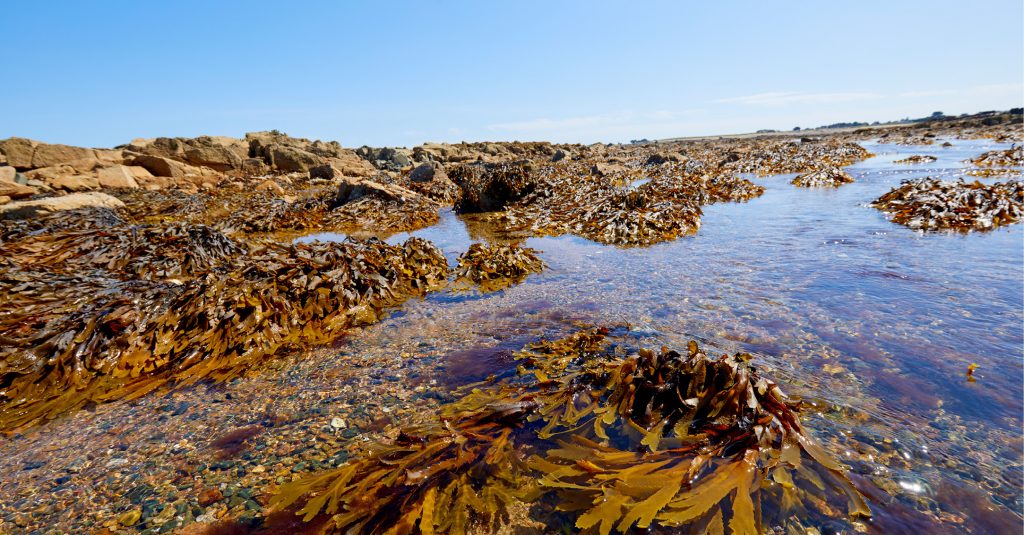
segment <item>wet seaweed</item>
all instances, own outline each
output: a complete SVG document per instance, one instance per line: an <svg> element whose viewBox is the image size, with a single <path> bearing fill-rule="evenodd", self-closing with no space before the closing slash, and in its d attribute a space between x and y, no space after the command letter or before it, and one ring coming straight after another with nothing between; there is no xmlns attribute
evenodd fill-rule
<svg viewBox="0 0 1024 535"><path fill-rule="evenodd" d="M792 180L791 184L800 187L838 187L845 184L854 182L854 179L838 167L825 167L811 172L799 175Z"/></svg>
<svg viewBox="0 0 1024 535"><path fill-rule="evenodd" d="M891 215L893 221L914 229L931 231L946 230L965 232L976 230L989 230L1002 226L1019 222L1024 209L1024 183L1016 180L988 185L975 181L970 183L960 180L954 182L927 177L920 179L905 181L872 203L873 206Z"/></svg>
<svg viewBox="0 0 1024 535"><path fill-rule="evenodd" d="M870 509L841 466L805 433L798 420L799 403L786 397L776 384L757 373L746 354L710 358L692 341L684 352L642 349L632 352L609 337L608 329L592 329L556 341L533 344L516 356L522 362L516 379L476 387L443 409L438 420L409 428L366 455L336 469L282 485L272 502L278 510L300 502L306 521L326 513L338 531L369 533L465 533L470 527L488 532L508 523L508 507L531 502L533 515L567 515L581 532L605 534L655 526L676 527L691 532L760 534L764 525L798 526L797 518L812 522L835 516L831 502L845 502L850 518L870 517Z"/></svg>
<svg viewBox="0 0 1024 535"><path fill-rule="evenodd" d="M542 272L545 267L544 263L538 256L538 250L514 244L494 244L474 243L458 258L458 265L455 271L455 282L478 286L482 292L493 292L521 283L529 274Z"/></svg>
<svg viewBox="0 0 1024 535"><path fill-rule="evenodd" d="M937 161L937 157L930 155L913 155L906 158L895 160L894 163L903 164L917 164L932 163Z"/></svg>
<svg viewBox="0 0 1024 535"><path fill-rule="evenodd" d="M269 245L226 267L209 271L191 281L121 281L109 275L84 275L15 269L0 271L0 298L11 305L0 314L0 430L12 430L97 402L134 398L167 384L188 384L200 380L224 381L239 376L285 349L329 342L350 327L375 321L387 308L446 283L448 266L441 251L424 240L412 237L401 246L391 246L375 240L337 244Z"/></svg>

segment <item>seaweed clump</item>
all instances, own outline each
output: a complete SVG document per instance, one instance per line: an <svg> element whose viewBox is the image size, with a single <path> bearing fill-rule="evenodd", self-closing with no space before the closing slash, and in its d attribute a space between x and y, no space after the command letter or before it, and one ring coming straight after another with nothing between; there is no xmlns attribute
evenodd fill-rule
<svg viewBox="0 0 1024 535"><path fill-rule="evenodd" d="M1024 145L1014 145L1010 149L989 151L970 161L973 164L980 167L1017 167L1024 166Z"/></svg>
<svg viewBox="0 0 1024 535"><path fill-rule="evenodd" d="M977 230L988 230L1020 221L1024 204L1024 182L1011 181L986 185L977 181L970 183L961 180L954 182L927 177L904 182L872 203L874 207L891 214L893 221L918 230L952 230L962 232Z"/></svg>
<svg viewBox="0 0 1024 535"><path fill-rule="evenodd" d="M492 244L474 243L459 257L455 275L456 282L464 282L479 286L481 291L488 292L504 289L522 282L529 274L542 272L545 266L544 262L539 258L537 250L515 244Z"/></svg>
<svg viewBox="0 0 1024 535"><path fill-rule="evenodd" d="M903 164L918 164L931 163L937 161L937 157L930 155L913 155L906 158L895 160L894 163Z"/></svg>
<svg viewBox="0 0 1024 535"><path fill-rule="evenodd" d="M837 167L824 167L811 172L799 175L790 182L797 187L830 187L834 188L845 184L855 182L852 177Z"/></svg>
<svg viewBox="0 0 1024 535"><path fill-rule="evenodd" d="M0 254L12 258L22 266L55 270L80 269L103 269L116 272L118 277L153 279L188 277L219 267L245 253L247 249L213 228L203 225L179 224L165 226L134 226L119 224L103 229L66 230L40 233L0 246Z"/></svg>
<svg viewBox="0 0 1024 535"><path fill-rule="evenodd" d="M839 463L829 456L801 427L798 416L800 404L786 397L777 385L751 367L746 354L711 358L692 341L684 351L630 349L612 342L607 329L584 330L564 339L530 345L516 357L522 362L517 378L477 387L442 409L439 419L405 429L393 440L334 470L283 484L271 503L280 510L300 501L299 512L307 521L326 513L338 531L369 533L464 533L471 529L491 532L512 522L508 509L526 504L549 525L571 524L584 533L628 532L631 528L676 527L686 532L760 534L766 525L801 531L802 523L822 525L841 515L833 505L845 502L850 518L870 517L870 509Z"/></svg>
<svg viewBox="0 0 1024 535"><path fill-rule="evenodd" d="M376 240L330 244L270 245L232 263L206 272L188 282L174 281L118 280L115 273L101 271L85 274L13 269L0 271L0 297L6 305L0 317L0 430L13 430L92 403L137 397L169 383L185 384L202 379L222 381L237 377L285 349L329 341L353 325L375 321L385 309L444 284L448 273L446 258L434 245L412 237L401 246L391 246Z"/></svg>

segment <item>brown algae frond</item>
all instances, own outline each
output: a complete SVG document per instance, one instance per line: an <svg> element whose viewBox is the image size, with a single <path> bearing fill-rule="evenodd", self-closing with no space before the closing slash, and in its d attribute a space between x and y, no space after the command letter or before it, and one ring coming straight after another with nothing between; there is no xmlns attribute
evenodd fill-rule
<svg viewBox="0 0 1024 535"><path fill-rule="evenodd" d="M396 439L339 468L282 485L272 503L280 510L300 501L300 513L308 521L321 514L331 515L336 530L365 533L464 533L468 530L491 531L509 523L508 508L514 504L533 504L530 514L552 523L570 523L583 532L605 534L655 526L676 527L698 533L760 534L765 525L801 529L801 521L825 520L836 515L835 502L845 503L850 517L870 517L868 505L845 474L845 469L803 431L798 419L799 403L787 398L775 384L750 367L747 354L710 358L692 341L684 352L642 349L628 354L604 329L584 330L562 340L533 344L517 355L522 364L515 379L477 387L443 409L438 420L404 430Z"/></svg>
<svg viewBox="0 0 1024 535"><path fill-rule="evenodd" d="M504 289L520 283L530 274L542 272L545 267L544 263L538 256L538 250L514 244L492 244L474 243L459 257L455 275L456 284L466 283L478 286L483 293Z"/></svg>

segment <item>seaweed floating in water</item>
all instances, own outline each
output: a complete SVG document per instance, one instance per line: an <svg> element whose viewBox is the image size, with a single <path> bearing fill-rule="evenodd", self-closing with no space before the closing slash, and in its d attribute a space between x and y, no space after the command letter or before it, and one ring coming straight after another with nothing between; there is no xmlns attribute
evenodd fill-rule
<svg viewBox="0 0 1024 535"><path fill-rule="evenodd" d="M917 230L953 230L961 232L976 230L988 230L1020 221L1024 204L1024 182L1014 181L986 185L976 181L971 183L961 180L954 182L927 177L915 180L905 181L898 187L880 197L871 205L892 215L893 221Z"/></svg>
<svg viewBox="0 0 1024 535"><path fill-rule="evenodd" d="M869 508L840 465L803 431L797 416L799 406L748 364L749 355L742 354L711 359L692 341L684 352L641 349L627 356L607 338L607 329L582 331L562 340L533 344L517 356L522 362L518 378L476 388L443 409L438 421L407 429L396 440L336 469L283 485L272 502L279 510L302 500L301 514L308 521L323 513L331 516L337 531L373 533L465 533L471 526L485 532L508 522L508 507L533 502L533 515L547 514L552 522L571 522L586 533L627 532L631 527L676 526L693 532L758 534L766 524L799 529L798 521L825 522L837 514L829 502L844 501L852 518L869 517Z"/></svg>
<svg viewBox="0 0 1024 535"><path fill-rule="evenodd" d="M538 250L514 244L492 244L474 243L459 257L455 275L456 284L462 282L476 285L484 292L492 292L513 286L521 282L530 274L542 272L546 264L537 256Z"/></svg>
<svg viewBox="0 0 1024 535"><path fill-rule="evenodd" d="M854 182L853 178L838 167L824 167L811 172L799 175L790 182L797 187L838 187L844 184Z"/></svg>
<svg viewBox="0 0 1024 535"><path fill-rule="evenodd" d="M0 315L0 430L11 430L79 408L87 403L135 398L170 382L187 383L202 379L227 380L239 376L285 348L327 342L353 325L375 321L383 310L446 282L448 271L446 259L434 245L412 237L401 246L391 246L375 240L334 244L273 245L186 283L117 280L108 274L84 276L12 269L0 270L0 300L9 305Z"/></svg>

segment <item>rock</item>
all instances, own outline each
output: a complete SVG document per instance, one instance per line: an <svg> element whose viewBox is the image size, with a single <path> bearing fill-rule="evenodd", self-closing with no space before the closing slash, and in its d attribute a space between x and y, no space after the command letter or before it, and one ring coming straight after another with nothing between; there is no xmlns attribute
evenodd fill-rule
<svg viewBox="0 0 1024 535"><path fill-rule="evenodd" d="M154 176L163 177L180 178L185 176L187 167L184 163L164 157L142 154L134 156L130 161L130 165L135 166L140 166L146 169Z"/></svg>
<svg viewBox="0 0 1024 535"><path fill-rule="evenodd" d="M399 171L411 165L412 161L409 156L416 153L403 149L399 149L386 147L378 149L366 146L363 146L355 151L356 155L371 163L378 169L388 171Z"/></svg>
<svg viewBox="0 0 1024 535"><path fill-rule="evenodd" d="M340 182L336 199L336 204L341 205L355 201L370 194L383 199L403 202L408 199L420 196L416 193L396 185L386 184L368 180L345 177L340 177Z"/></svg>
<svg viewBox="0 0 1024 535"><path fill-rule="evenodd" d="M316 155L298 148L282 145L271 145L266 149L271 167L273 167L282 172L306 172L312 167L322 164L322 159Z"/></svg>
<svg viewBox="0 0 1024 535"><path fill-rule="evenodd" d="M94 207L99 208L119 208L124 207L124 203L115 197L99 192L89 192L87 193L75 193L63 196L32 200L12 202L0 207L0 219L22 219L40 216L60 211Z"/></svg>
<svg viewBox="0 0 1024 535"><path fill-rule="evenodd" d="M222 500L223 500L224 496L221 490L217 488L208 488L201 492L198 498L198 504L204 508Z"/></svg>
<svg viewBox="0 0 1024 535"><path fill-rule="evenodd" d="M247 176L258 176L266 174L269 169L265 162L261 159L257 158L247 158L242 161L241 169Z"/></svg>
<svg viewBox="0 0 1024 535"><path fill-rule="evenodd" d="M0 196L6 197L9 199L21 199L29 197L37 193L36 189L26 185L18 184L12 181L4 181L0 180Z"/></svg>
<svg viewBox="0 0 1024 535"><path fill-rule="evenodd" d="M136 509L129 511L122 514L118 517L118 523L124 526L134 526L140 521L142 514L141 510Z"/></svg>
<svg viewBox="0 0 1024 535"><path fill-rule="evenodd" d="M9 182L14 183L18 174L16 169L11 166L2 166L0 169L0 182Z"/></svg>
<svg viewBox="0 0 1024 535"><path fill-rule="evenodd" d="M682 160L678 155L669 153L654 153L649 156L645 162L646 165L660 165L669 162L678 162Z"/></svg>
<svg viewBox="0 0 1024 535"><path fill-rule="evenodd" d="M273 180L266 180L260 184L254 189L257 191L268 191L280 196L285 194L285 190L278 183Z"/></svg>
<svg viewBox="0 0 1024 535"><path fill-rule="evenodd" d="M105 168L102 168L97 171L97 181L101 187L108 188L137 189L139 186L130 167L122 165L117 165Z"/></svg>
<svg viewBox="0 0 1024 535"><path fill-rule="evenodd" d="M95 152L91 149L58 144L49 144L41 143L35 147L32 159L32 167L36 168L49 167L78 160L93 159L97 158Z"/></svg>
<svg viewBox="0 0 1024 535"><path fill-rule="evenodd" d="M32 159L35 148L38 142L24 138L18 138L12 137L0 142L0 152L3 152L7 160L7 164L18 169L32 169Z"/></svg>
<svg viewBox="0 0 1024 535"><path fill-rule="evenodd" d="M118 149L94 149L95 156L101 163L116 164L120 164L124 163L123 151Z"/></svg>
<svg viewBox="0 0 1024 535"><path fill-rule="evenodd" d="M0 196L0 205L3 205L8 203L11 202L11 198L6 196Z"/></svg>
<svg viewBox="0 0 1024 535"><path fill-rule="evenodd" d="M507 205L532 192L536 186L536 182L532 175L533 169L529 163L501 163L497 164L460 164L447 169L448 176L461 188L463 193L456 207L458 213L474 213L498 211L504 210Z"/></svg>
<svg viewBox="0 0 1024 535"><path fill-rule="evenodd" d="M96 177L89 175L61 175L46 182L47 186L56 190L62 190L72 192L89 191L97 189L101 186Z"/></svg>
<svg viewBox="0 0 1024 535"><path fill-rule="evenodd" d="M593 165L590 170L591 174L597 176L607 176L615 172L623 171L624 169L623 165L602 162L598 162Z"/></svg>
<svg viewBox="0 0 1024 535"><path fill-rule="evenodd" d="M561 149L557 149L551 158L551 162L558 162L563 160L572 159L571 153Z"/></svg>
<svg viewBox="0 0 1024 535"><path fill-rule="evenodd" d="M98 159L93 157L89 157L66 162L59 165L64 165L69 166L75 170L78 174L87 174L92 172L98 168L108 166L109 164L102 162Z"/></svg>
<svg viewBox="0 0 1024 535"><path fill-rule="evenodd" d="M189 164L197 166L206 166L221 172L241 168L243 159L230 149L228 147L212 144L187 148L184 153L185 159Z"/></svg>
<svg viewBox="0 0 1024 535"><path fill-rule="evenodd" d="M440 164L433 162L424 162L412 170L409 175L409 180L413 182L430 182L436 180L448 180L447 174L445 173L444 169Z"/></svg>
<svg viewBox="0 0 1024 535"><path fill-rule="evenodd" d="M330 164L325 164L310 168L309 173L309 179L321 179L332 180L343 176L342 172Z"/></svg>

